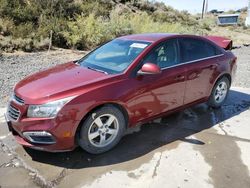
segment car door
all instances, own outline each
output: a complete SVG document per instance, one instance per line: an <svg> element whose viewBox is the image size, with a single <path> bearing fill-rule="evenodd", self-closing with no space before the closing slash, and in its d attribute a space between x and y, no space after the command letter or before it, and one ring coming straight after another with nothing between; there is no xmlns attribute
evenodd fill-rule
<svg viewBox="0 0 250 188"><path fill-rule="evenodd" d="M217 62L217 57L223 54L215 47L215 46L208 42L204 40L197 38L190 38L186 37L188 38L183 38L179 40L181 56L181 62L185 67L187 71L186 86L185 94L184 99L184 104L188 104L206 97L209 96L210 79L211 81L214 75L218 65Z"/></svg>
<svg viewBox="0 0 250 188"><path fill-rule="evenodd" d="M183 105L184 94L185 86L185 79L186 73L184 68L178 66L179 62L179 49L177 39L172 39L162 43L152 50L142 61L141 66L145 63L155 63L160 67L162 72L160 74L152 75L148 75L138 76L138 75L134 78L135 88L138 88L135 92L136 99L133 107L132 108L136 115L137 121L148 118L167 111L172 110L178 107Z"/></svg>

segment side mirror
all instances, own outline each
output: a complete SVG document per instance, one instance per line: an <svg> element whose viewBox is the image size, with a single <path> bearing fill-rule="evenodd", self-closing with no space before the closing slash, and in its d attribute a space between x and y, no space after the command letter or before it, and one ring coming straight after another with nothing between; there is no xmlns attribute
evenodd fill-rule
<svg viewBox="0 0 250 188"><path fill-rule="evenodd" d="M161 72L161 70L159 66L155 64L148 62L146 63L142 66L142 67L137 73L138 75L142 75L155 74L160 74Z"/></svg>

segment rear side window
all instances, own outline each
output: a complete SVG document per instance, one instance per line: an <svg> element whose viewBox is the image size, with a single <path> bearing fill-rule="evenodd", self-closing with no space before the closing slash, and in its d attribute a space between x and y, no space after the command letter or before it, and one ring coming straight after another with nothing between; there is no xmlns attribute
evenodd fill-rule
<svg viewBox="0 0 250 188"><path fill-rule="evenodd" d="M221 52L215 47L215 46L205 41L198 39L187 38L183 38L180 40L181 58L181 62L185 62L197 60L217 55Z"/></svg>
<svg viewBox="0 0 250 188"><path fill-rule="evenodd" d="M209 58L209 56L213 56L217 55L222 54L221 50L217 47L214 45L205 41L204 40L205 45L205 49L208 55Z"/></svg>

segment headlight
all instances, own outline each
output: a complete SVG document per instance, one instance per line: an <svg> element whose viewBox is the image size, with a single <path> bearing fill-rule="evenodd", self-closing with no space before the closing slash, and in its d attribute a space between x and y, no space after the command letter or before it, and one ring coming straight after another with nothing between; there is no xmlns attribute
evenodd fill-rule
<svg viewBox="0 0 250 188"><path fill-rule="evenodd" d="M44 118L51 117L55 117L57 114L61 109L64 105L72 99L75 97L69 97L67 98L66 98L58 100L44 104L40 105L29 105L27 116L30 117Z"/></svg>

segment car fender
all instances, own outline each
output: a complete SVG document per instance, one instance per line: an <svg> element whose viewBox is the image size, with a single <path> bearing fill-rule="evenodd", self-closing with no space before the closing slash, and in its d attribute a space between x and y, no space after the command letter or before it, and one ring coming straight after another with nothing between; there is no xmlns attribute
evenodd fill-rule
<svg viewBox="0 0 250 188"><path fill-rule="evenodd" d="M231 78L231 76L230 72L224 71L225 72L221 72L216 78L216 80L215 78L212 84L212 87L210 87L209 96L210 96L214 87L218 80L222 78L224 76L230 76Z"/></svg>

